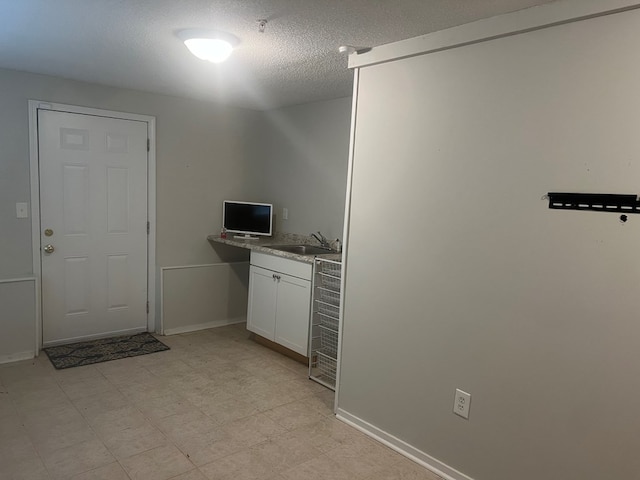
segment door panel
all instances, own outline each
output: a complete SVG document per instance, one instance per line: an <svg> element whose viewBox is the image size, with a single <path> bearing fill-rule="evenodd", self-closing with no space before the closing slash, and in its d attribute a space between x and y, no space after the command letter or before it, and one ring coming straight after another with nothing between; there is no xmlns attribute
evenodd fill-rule
<svg viewBox="0 0 640 480"><path fill-rule="evenodd" d="M107 170L107 232L112 234L117 233L128 233L128 228L129 212L128 193L130 189L129 184L129 169L117 167L109 167Z"/></svg>
<svg viewBox="0 0 640 480"><path fill-rule="evenodd" d="M146 330L147 270L147 122L136 121L46 110L38 110L38 127L41 213L43 344L51 344L136 331ZM53 234L46 236L45 229L53 230ZM46 245L51 245L52 252L45 251Z"/></svg>
<svg viewBox="0 0 640 480"><path fill-rule="evenodd" d="M89 260L86 256L84 257L69 257L64 259L64 269L62 281L65 288L65 305L64 314L69 315L88 314L90 301L89 296L89 283L90 279Z"/></svg>

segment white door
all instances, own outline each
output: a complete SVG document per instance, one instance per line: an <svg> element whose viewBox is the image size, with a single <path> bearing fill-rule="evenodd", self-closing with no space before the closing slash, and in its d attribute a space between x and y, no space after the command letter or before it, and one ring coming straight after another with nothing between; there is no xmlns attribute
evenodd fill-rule
<svg viewBox="0 0 640 480"><path fill-rule="evenodd" d="M276 274L272 271L251 265L250 270L247 321L247 329L258 334L267 339L273 341L275 337L276 307L277 289Z"/></svg>
<svg viewBox="0 0 640 480"><path fill-rule="evenodd" d="M147 320L147 122L38 109L38 136L40 177L43 343L50 345L85 339L146 330Z"/></svg>
<svg viewBox="0 0 640 480"><path fill-rule="evenodd" d="M309 328L310 315L311 285L310 281L278 273L278 280L276 311L276 320L275 341L280 344L304 356L308 356Z"/></svg>

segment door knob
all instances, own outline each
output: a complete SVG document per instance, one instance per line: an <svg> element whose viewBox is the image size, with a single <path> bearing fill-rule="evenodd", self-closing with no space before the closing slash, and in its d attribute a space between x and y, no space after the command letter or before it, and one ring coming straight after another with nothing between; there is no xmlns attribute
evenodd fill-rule
<svg viewBox="0 0 640 480"><path fill-rule="evenodd" d="M44 252L48 254L50 254L54 252L55 248L51 244L47 244L47 245L43 247Z"/></svg>

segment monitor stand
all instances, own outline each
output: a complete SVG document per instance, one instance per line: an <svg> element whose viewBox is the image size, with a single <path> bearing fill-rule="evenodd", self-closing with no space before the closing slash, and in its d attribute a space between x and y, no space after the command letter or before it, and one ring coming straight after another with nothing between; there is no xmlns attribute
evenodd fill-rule
<svg viewBox="0 0 640 480"><path fill-rule="evenodd" d="M234 239L247 240L259 240L259 237L255 236L251 236L251 235L246 234L244 235L234 235Z"/></svg>

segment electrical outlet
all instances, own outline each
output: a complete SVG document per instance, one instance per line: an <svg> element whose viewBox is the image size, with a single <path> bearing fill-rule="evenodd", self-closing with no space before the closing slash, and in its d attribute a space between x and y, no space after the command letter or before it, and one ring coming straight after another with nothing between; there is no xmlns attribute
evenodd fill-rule
<svg viewBox="0 0 640 480"><path fill-rule="evenodd" d="M470 418L469 417L469 412L471 400L471 394L470 394L459 389L456 389L455 395L454 402L453 412L458 415L466 419Z"/></svg>
<svg viewBox="0 0 640 480"><path fill-rule="evenodd" d="M288 208L283 208L282 211L282 219L284 220L288 220Z"/></svg>

